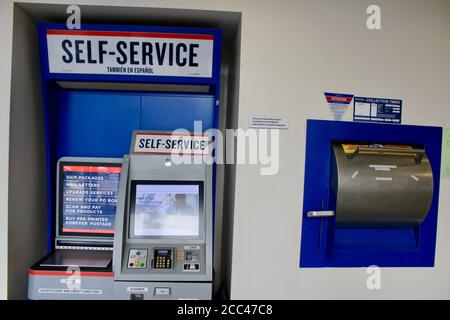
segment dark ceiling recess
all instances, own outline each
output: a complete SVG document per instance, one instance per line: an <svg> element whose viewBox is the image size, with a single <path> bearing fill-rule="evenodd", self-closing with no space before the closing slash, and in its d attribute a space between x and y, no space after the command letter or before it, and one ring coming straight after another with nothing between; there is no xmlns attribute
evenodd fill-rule
<svg viewBox="0 0 450 320"><path fill-rule="evenodd" d="M223 48L224 60L228 60L227 53L230 52L234 44L236 34L240 24L241 16L241 12L228 12L203 10L175 9L139 7L108 6L105 11L105 6L84 5L80 6L82 15L82 24L108 24L166 26L185 27L214 28L219 28L223 30ZM65 23L68 16L66 13L67 5L24 3L15 4L26 12L35 20L41 22Z"/></svg>

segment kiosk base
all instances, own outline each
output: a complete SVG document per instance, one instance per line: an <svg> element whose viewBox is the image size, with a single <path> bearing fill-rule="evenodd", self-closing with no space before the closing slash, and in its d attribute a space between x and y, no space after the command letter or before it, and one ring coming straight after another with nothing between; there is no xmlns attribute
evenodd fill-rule
<svg viewBox="0 0 450 320"><path fill-rule="evenodd" d="M114 281L114 272L113 274L110 262L106 268L97 266L105 261L105 254L110 254L110 252L105 252L90 262L97 267L61 266L59 262L52 266L49 265L49 261L58 261L58 257L53 253L43 258L29 269L28 288L28 299L33 300L144 300L210 300L212 297L212 282L155 282L123 281Z"/></svg>
<svg viewBox="0 0 450 320"><path fill-rule="evenodd" d="M35 270L29 269L29 282L28 299L33 300L109 300L113 299L112 292L113 274L111 271L91 272L80 272L80 276L70 275L65 271L49 271Z"/></svg>
<svg viewBox="0 0 450 320"><path fill-rule="evenodd" d="M144 282L114 281L114 299L121 300L211 300L212 296L212 282L206 282L197 283L187 282Z"/></svg>
<svg viewBox="0 0 450 320"><path fill-rule="evenodd" d="M113 299L113 275L110 257L109 262L105 267L99 267L106 262L107 255L111 256L111 252L105 252L97 258L92 258L91 263L96 267L79 267L72 265L63 265L68 262L72 259L61 259L61 252L58 251L45 257L40 261L31 267L28 272L29 276L28 281L28 299L33 300L108 300ZM86 252L73 252L77 261ZM62 256L72 258L72 255L65 254Z"/></svg>

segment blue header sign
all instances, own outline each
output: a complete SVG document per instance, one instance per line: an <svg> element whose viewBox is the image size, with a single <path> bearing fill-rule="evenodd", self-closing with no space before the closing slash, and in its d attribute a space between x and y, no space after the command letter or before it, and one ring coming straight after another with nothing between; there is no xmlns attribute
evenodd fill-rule
<svg viewBox="0 0 450 320"><path fill-rule="evenodd" d="M50 79L84 81L101 81L140 82L181 83L210 84L218 82L220 75L221 45L221 31L216 29L120 26L94 25L84 25L82 30L68 30L64 24L40 24L40 33L41 55L44 77Z"/></svg>
<svg viewBox="0 0 450 320"><path fill-rule="evenodd" d="M176 76L195 77L212 77L213 46L213 36L211 35L161 33L157 32L140 32L85 30L62 30L48 29L46 33L48 53L49 73L105 74L140 75Z"/></svg>
<svg viewBox="0 0 450 320"><path fill-rule="evenodd" d="M392 99L377 98L359 97L354 97L354 107L353 120L356 121L374 122L391 123L401 124L402 106L402 100Z"/></svg>

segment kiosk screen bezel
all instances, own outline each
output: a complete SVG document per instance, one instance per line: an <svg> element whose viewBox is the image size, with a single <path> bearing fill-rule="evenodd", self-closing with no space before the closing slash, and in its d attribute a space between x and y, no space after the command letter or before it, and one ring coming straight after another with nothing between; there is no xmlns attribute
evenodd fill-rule
<svg viewBox="0 0 450 320"><path fill-rule="evenodd" d="M179 240L203 240L205 235L205 223L204 190L204 182L196 180L189 181L189 180L178 181L172 180L132 180L130 184L130 196L128 222L128 239L148 239ZM199 231L197 236L173 235L149 235L143 236L139 235L135 235L134 231L135 227L135 211L136 191L137 185L197 185L199 188Z"/></svg>

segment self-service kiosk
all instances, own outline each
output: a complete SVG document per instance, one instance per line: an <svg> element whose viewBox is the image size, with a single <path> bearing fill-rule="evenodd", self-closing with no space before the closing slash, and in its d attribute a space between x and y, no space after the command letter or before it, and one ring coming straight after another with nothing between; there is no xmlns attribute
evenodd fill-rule
<svg viewBox="0 0 450 320"><path fill-rule="evenodd" d="M174 164L171 156L172 150L177 150L180 145L191 146L182 148L183 156L187 156L188 151L192 158L208 154L209 136L187 135L178 135L167 132L159 132L139 131L134 133L130 155L124 156L120 188L120 197L117 210L114 249L114 297L120 299L212 299L212 247L213 243L212 184L212 166L202 159L188 163Z"/></svg>
<svg viewBox="0 0 450 320"><path fill-rule="evenodd" d="M55 250L44 257L29 269L29 280L28 299L113 299L112 277L113 237L115 225L116 208L119 195L119 184L122 167L122 159L64 157L58 161L56 187L57 192L56 201L56 227Z"/></svg>
<svg viewBox="0 0 450 320"><path fill-rule="evenodd" d="M304 268L323 267L367 267L371 265L382 267L434 267L439 192L442 128L436 127L315 120L308 120L307 127L305 178L300 266Z"/></svg>
<svg viewBox="0 0 450 320"><path fill-rule="evenodd" d="M214 218L213 214L215 181L215 166L174 166L156 174L152 166L160 167L159 157L132 153L124 159L124 177L120 180L134 179L126 189L120 188L120 204L122 209L114 222L133 229L119 230L114 241L121 253L111 257L113 229L96 234L70 231L70 220L61 219L61 194L67 192L54 184L61 175L60 159L69 157L76 162L87 158L106 165L110 159L121 159L129 153L131 139L135 130L172 131L180 128L192 132L200 126L202 131L218 127L220 99L221 30L212 29L92 25L82 25L81 30L68 30L65 24L40 24L39 34L46 137L48 213L48 251L49 255L29 270L29 298L34 299L83 299L140 298L138 287L143 287L143 298L176 298L189 297L206 299L211 297L212 259L211 231ZM163 195L163 190L167 191L165 197L176 203L184 200L195 213L181 215L167 214L159 234L147 224L148 217L138 212L148 204L139 195L148 194L150 199L153 194ZM90 238L100 243L106 249L92 251L96 258L90 260L85 250L80 257L59 250L81 249L78 244ZM185 294L183 290L190 281L199 287ZM187 224L184 233L175 234L176 224ZM141 281L154 281L154 287L130 284ZM128 205L133 197L135 203L130 211L122 206L125 200ZM145 183L133 183L140 174ZM103 283L100 287L92 286L98 279ZM82 283L79 287L73 287L71 282ZM166 184L157 184L167 180L173 181ZM170 287L166 282L178 282ZM68 202L67 210L74 210ZM71 243L67 242L69 231Z"/></svg>

